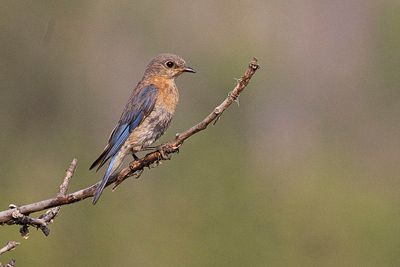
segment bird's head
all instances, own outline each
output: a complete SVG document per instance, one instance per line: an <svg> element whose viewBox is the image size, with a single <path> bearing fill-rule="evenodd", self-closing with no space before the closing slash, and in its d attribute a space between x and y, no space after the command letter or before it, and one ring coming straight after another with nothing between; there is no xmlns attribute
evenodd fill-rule
<svg viewBox="0 0 400 267"><path fill-rule="evenodd" d="M160 54L151 60L147 67L145 72L145 76L161 76L165 78L171 79L175 78L184 72L188 72L195 73L195 70L187 66L185 60L179 56L172 54L168 54Z"/></svg>

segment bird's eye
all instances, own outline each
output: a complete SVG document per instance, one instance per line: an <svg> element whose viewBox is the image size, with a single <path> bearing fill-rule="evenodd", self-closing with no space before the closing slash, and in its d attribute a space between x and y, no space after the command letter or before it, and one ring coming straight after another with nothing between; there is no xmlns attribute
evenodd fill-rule
<svg viewBox="0 0 400 267"><path fill-rule="evenodd" d="M174 65L175 64L171 61L167 61L165 64L168 68L172 68Z"/></svg>

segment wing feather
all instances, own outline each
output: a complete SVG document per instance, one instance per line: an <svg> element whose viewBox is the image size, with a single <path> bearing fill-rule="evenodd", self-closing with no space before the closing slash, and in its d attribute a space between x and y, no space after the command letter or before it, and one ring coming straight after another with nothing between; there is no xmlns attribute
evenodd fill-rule
<svg viewBox="0 0 400 267"><path fill-rule="evenodd" d="M135 92L130 98L126 105L124 110L118 123L112 132L109 138L108 144L102 153L93 163L90 167L91 170L98 165L97 170L101 168L105 163L109 159L117 153L123 144L128 138L130 133L143 122L144 119L150 114L154 107L156 101L158 89L153 85L148 85Z"/></svg>

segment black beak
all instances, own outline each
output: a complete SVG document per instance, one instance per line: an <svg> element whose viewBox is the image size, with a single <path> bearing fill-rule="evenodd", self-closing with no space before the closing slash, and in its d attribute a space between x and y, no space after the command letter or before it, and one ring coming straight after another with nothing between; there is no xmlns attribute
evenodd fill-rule
<svg viewBox="0 0 400 267"><path fill-rule="evenodd" d="M183 70L183 72L185 72L196 73L196 72L193 68L189 67L185 67Z"/></svg>

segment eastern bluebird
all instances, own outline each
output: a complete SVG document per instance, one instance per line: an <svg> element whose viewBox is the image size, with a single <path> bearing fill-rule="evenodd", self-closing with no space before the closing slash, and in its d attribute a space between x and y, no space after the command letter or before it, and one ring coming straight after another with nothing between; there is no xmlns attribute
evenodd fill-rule
<svg viewBox="0 0 400 267"><path fill-rule="evenodd" d="M90 167L91 170L98 165L97 171L110 159L108 167L100 184L97 188L93 200L93 205L97 202L103 190L111 176L117 171L126 155L131 153L136 160L137 158L134 153L141 151L156 141L165 131L169 125L175 111L179 97L179 93L174 79L184 72L196 73L192 68L188 67L182 58L173 54L160 54L151 60L146 69L143 78L134 89L125 107L118 123L112 132L109 138L108 143L101 155L96 159Z"/></svg>

